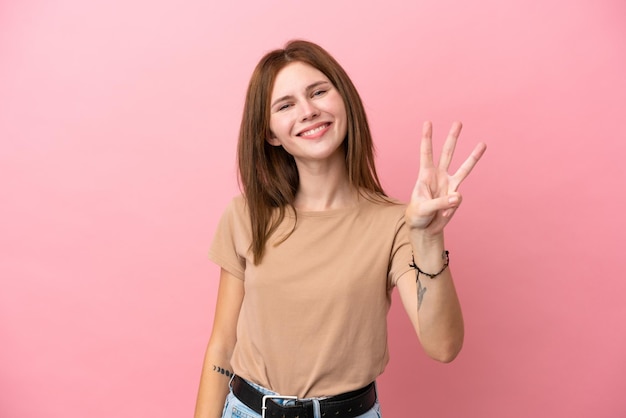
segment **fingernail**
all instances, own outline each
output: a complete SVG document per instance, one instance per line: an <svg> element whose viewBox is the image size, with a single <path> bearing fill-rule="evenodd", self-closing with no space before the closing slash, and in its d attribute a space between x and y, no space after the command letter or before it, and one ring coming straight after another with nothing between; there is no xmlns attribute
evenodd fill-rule
<svg viewBox="0 0 626 418"><path fill-rule="evenodd" d="M454 204L458 203L459 199L458 200L458 196L450 196L448 200L450 204Z"/></svg>

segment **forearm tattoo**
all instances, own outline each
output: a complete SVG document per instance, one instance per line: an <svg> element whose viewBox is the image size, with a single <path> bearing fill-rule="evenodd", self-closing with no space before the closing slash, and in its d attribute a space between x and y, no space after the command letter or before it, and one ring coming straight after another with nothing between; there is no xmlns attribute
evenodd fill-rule
<svg viewBox="0 0 626 418"><path fill-rule="evenodd" d="M213 365L213 371L214 371L223 375L230 378L233 374L232 372L219 366Z"/></svg>
<svg viewBox="0 0 626 418"><path fill-rule="evenodd" d="M444 261L443 267L436 273L428 273L421 270L417 265L413 256L412 257L412 262L408 265L416 270L417 293L418 303L417 310L419 311L423 301L424 295L426 293L427 289L422 283L420 279L420 274L427 276L433 279L440 275L449 265L449 251L445 250L442 253L442 258Z"/></svg>
<svg viewBox="0 0 626 418"><path fill-rule="evenodd" d="M417 291L418 303L417 309L419 310L422 304L425 292L428 290L425 286L422 286L421 280L417 279L417 283L418 287Z"/></svg>

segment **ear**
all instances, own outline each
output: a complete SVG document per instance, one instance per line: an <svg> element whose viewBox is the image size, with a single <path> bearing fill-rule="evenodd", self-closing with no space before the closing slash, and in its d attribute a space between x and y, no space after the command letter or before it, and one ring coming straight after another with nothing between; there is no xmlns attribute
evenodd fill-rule
<svg viewBox="0 0 626 418"><path fill-rule="evenodd" d="M280 142L274 134L270 131L269 135L266 139L266 140L270 145L275 146L281 146L281 144Z"/></svg>

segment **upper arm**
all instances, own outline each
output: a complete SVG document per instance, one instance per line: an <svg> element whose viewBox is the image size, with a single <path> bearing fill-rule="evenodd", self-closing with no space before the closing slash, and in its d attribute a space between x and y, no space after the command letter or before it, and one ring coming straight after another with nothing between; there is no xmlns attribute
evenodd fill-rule
<svg viewBox="0 0 626 418"><path fill-rule="evenodd" d="M236 277L232 274L222 268L220 274L220 279L216 306L212 331L209 343L209 348L220 351L230 357L237 339L237 323L244 295L244 281Z"/></svg>
<svg viewBox="0 0 626 418"><path fill-rule="evenodd" d="M402 275L397 281L396 284L402 303L419 339L420 335L418 317L418 299L417 283L415 279L415 274L413 270L409 270Z"/></svg>

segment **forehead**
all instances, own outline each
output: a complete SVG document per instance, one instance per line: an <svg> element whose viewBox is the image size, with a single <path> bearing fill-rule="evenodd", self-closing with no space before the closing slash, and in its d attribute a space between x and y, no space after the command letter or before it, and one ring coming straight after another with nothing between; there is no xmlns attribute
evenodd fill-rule
<svg viewBox="0 0 626 418"><path fill-rule="evenodd" d="M275 78L273 90L271 95L273 99L287 95L293 95L303 91L312 84L322 81L331 82L321 71L308 64L300 62L294 62L287 65L279 71Z"/></svg>

